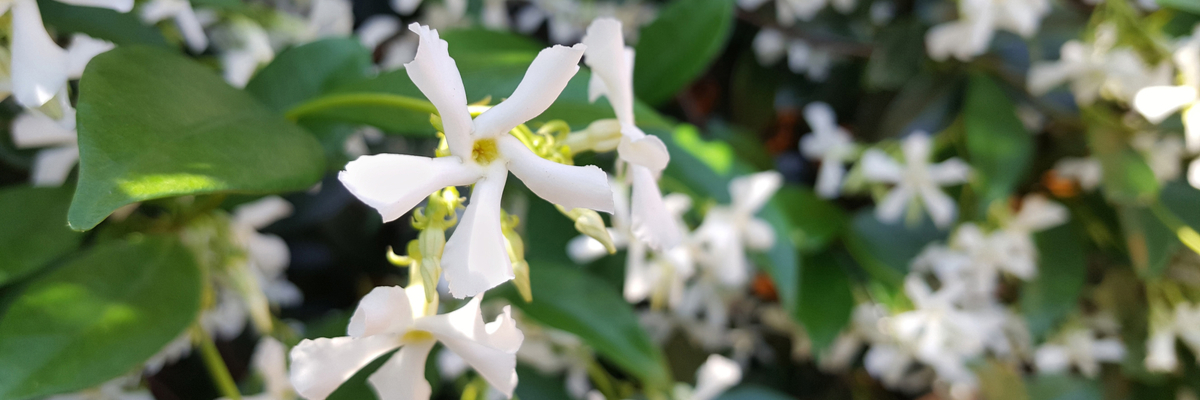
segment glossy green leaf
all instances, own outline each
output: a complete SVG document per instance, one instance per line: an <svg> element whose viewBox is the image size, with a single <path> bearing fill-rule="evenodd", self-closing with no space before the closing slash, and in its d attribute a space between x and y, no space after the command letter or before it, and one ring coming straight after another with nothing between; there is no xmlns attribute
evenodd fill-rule
<svg viewBox="0 0 1200 400"><path fill-rule="evenodd" d="M1185 182L1180 181L1177 181L1166 184L1160 193L1160 200L1163 205L1183 222L1194 229L1200 230L1200 195L1200 191L1194 188Z"/></svg>
<svg viewBox="0 0 1200 400"><path fill-rule="evenodd" d="M564 386L564 380L557 376L548 376L543 374L535 368L527 367L523 365L518 365L517 370L519 382L514 392L515 398L522 400L554 400L567 399L571 398Z"/></svg>
<svg viewBox="0 0 1200 400"><path fill-rule="evenodd" d="M928 218L923 218L918 225L909 226L903 221L890 224L883 223L876 218L872 208L858 212L853 218L848 233L845 237L847 247L857 262L876 279L898 287L908 270L909 262L921 252L926 245L934 241L945 239L947 232L938 230Z"/></svg>
<svg viewBox="0 0 1200 400"><path fill-rule="evenodd" d="M107 40L119 45L127 45L140 44L167 47L168 43L157 29L141 22L136 13L120 13L110 9L70 5L65 3L53 0L39 0L38 4L44 24L54 28L59 34L82 33L100 39Z"/></svg>
<svg viewBox="0 0 1200 400"><path fill-rule="evenodd" d="M792 185L786 185L778 191L775 198L790 222L788 230L790 239L801 251L812 252L822 249L837 237L847 225L849 220L841 208L817 196L810 188Z"/></svg>
<svg viewBox="0 0 1200 400"><path fill-rule="evenodd" d="M78 186L68 217L71 228L83 230L93 228L115 209L132 202L175 196L225 192L258 193L302 190L316 183L324 173L324 159L320 145L311 135L272 112L245 93L229 86L209 69L177 54L146 47L122 47L97 56L88 66L81 81L78 109L78 130L81 161Z"/></svg>
<svg viewBox="0 0 1200 400"><path fill-rule="evenodd" d="M0 226L0 270L0 285L6 284L36 271L62 255L76 248L82 239L82 235L69 229L66 225L66 213L71 200L71 190L67 188L51 188L11 187L0 191L0 220L4 221Z"/></svg>
<svg viewBox="0 0 1200 400"><path fill-rule="evenodd" d="M201 298L201 274L193 255L172 237L140 237L134 240L111 242L96 246L85 254L31 284L0 319L0 399L22 399L88 388L137 369L141 363L161 349L195 321Z"/></svg>
<svg viewBox="0 0 1200 400"><path fill-rule="evenodd" d="M972 184L981 196L979 215L986 215L988 208L994 201L1007 199L1027 172L1033 155L1033 144L1031 136L1017 116L1015 106L997 83L986 75L975 74L970 77L963 112L966 142L970 162L975 174Z"/></svg>
<svg viewBox="0 0 1200 400"><path fill-rule="evenodd" d="M1064 318L1077 308L1077 302L1085 283L1087 268L1086 259L1081 237L1071 223L1036 233L1034 237L1038 251L1038 276L1021 288L1020 306L1031 333L1036 338L1040 338L1047 334Z"/></svg>
<svg viewBox="0 0 1200 400"><path fill-rule="evenodd" d="M512 285L506 285L496 290L494 294L506 298L527 316L545 325L577 335L602 357L610 361L648 386L659 388L669 388L673 383L660 350L641 327L632 308L616 290L606 285L596 284L598 278L577 268L552 263L530 260L533 302L525 303Z"/></svg>
<svg viewBox="0 0 1200 400"><path fill-rule="evenodd" d="M812 342L814 349L826 349L836 338L849 321L855 304L850 279L843 264L851 262L848 255L836 252L823 252L806 259L800 273L799 296L797 311L797 319L802 323Z"/></svg>
<svg viewBox="0 0 1200 400"><path fill-rule="evenodd" d="M371 53L357 40L349 38L335 38L317 41L283 51L274 60L255 75L246 86L245 90L271 109L282 114L292 107L317 97L343 84L365 79L372 66Z"/></svg>
<svg viewBox="0 0 1200 400"><path fill-rule="evenodd" d="M1101 162L1103 173L1103 190L1106 197L1113 202L1129 204L1146 204L1155 198L1159 190L1158 181L1145 161L1139 154L1129 147L1128 141L1123 132L1107 126L1101 121L1092 121L1092 125L1088 132L1088 143L1093 153Z"/></svg>
<svg viewBox="0 0 1200 400"><path fill-rule="evenodd" d="M635 49L634 86L637 97L653 105L661 104L669 100L680 90L703 73L724 48L731 32L734 20L734 2L727 0L674 0L661 9L653 22L642 29Z"/></svg>

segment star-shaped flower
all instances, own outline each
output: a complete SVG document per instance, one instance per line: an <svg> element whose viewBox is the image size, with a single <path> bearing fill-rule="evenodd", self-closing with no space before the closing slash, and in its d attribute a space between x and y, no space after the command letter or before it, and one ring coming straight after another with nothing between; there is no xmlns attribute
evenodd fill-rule
<svg viewBox="0 0 1200 400"><path fill-rule="evenodd" d="M835 113L827 103L815 102L804 107L804 117L812 130L811 134L803 137L800 142L800 150L805 157L821 162L816 183L816 191L821 197L828 198L837 197L845 170L843 163L850 161L855 154L856 148L850 135L846 130L837 125Z"/></svg>
<svg viewBox="0 0 1200 400"><path fill-rule="evenodd" d="M971 168L965 163L955 157L936 164L929 163L933 143L925 132L915 132L904 139L901 146L906 164L901 164L878 149L867 150L862 157L863 176L870 181L889 183L896 186L877 204L876 215L881 221L890 222L898 221L907 205L918 195L923 202L924 207L938 227L947 227L953 220L956 209L954 202L951 198L941 191L940 187L966 182Z"/></svg>
<svg viewBox="0 0 1200 400"><path fill-rule="evenodd" d="M1036 32L1043 16L1050 12L1050 3L1046 0L959 0L958 5L960 19L935 26L928 31L925 42L930 56L936 60L945 60L952 56L966 62L986 51L996 30L1008 30L1026 38L1032 37Z"/></svg>
<svg viewBox="0 0 1200 400"><path fill-rule="evenodd" d="M412 23L409 28L421 37L416 58L405 67L410 78L438 109L451 156L438 158L393 154L363 156L347 164L338 179L359 199L379 211L385 222L399 218L431 193L444 187L475 184L466 211L456 229L445 245L442 264L452 294L460 298L474 296L513 278L513 272L501 230L500 211L501 194L510 171L538 196L568 209L585 208L612 213L614 208L606 173L594 166L568 166L540 158L507 132L537 116L550 106L577 70L585 46L546 48L536 57L522 81L510 97L472 120L461 78L455 63L448 53L448 44L427 27Z"/></svg>
<svg viewBox="0 0 1200 400"><path fill-rule="evenodd" d="M711 208L694 234L699 247L696 261L726 287L742 287L750 280L750 265L747 259L746 249L763 250L771 248L774 244L775 237L773 228L765 221L755 216L782 185L782 175L775 171L767 171L732 179L729 188L733 203L728 206L716 206Z"/></svg>

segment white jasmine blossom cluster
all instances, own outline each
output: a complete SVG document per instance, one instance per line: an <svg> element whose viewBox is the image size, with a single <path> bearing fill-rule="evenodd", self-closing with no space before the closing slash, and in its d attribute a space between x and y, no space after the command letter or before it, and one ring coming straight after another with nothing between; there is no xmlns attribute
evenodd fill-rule
<svg viewBox="0 0 1200 400"><path fill-rule="evenodd" d="M929 30L925 38L926 48L931 58L941 61L952 57L966 62L988 50L996 30L1006 30L1017 34L1025 38L1031 38L1037 31L1041 21L1051 9L1049 0L957 0L959 20L939 24Z"/></svg>

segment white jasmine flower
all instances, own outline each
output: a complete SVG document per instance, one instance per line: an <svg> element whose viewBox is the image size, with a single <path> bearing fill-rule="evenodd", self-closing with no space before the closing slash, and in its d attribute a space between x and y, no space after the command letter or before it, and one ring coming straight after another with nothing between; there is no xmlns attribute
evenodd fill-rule
<svg viewBox="0 0 1200 400"><path fill-rule="evenodd" d="M309 40L327 37L336 37L352 35L354 22L352 3L348 0L313 0L309 13L307 25Z"/></svg>
<svg viewBox="0 0 1200 400"><path fill-rule="evenodd" d="M1050 10L1050 3L1046 0L958 0L959 20L940 24L930 29L925 38L926 46L931 57L940 61L945 60L952 56L962 61L968 61L986 51L996 30L1007 30L1026 38L1032 37L1036 32L1041 20Z"/></svg>
<svg viewBox="0 0 1200 400"><path fill-rule="evenodd" d="M1180 75L1181 86L1151 86L1139 89L1133 100L1133 107L1150 122L1157 124L1176 112L1182 110L1187 148L1193 153L1200 152L1200 107L1194 107L1200 100L1198 93L1200 89L1200 27L1197 27L1192 36L1181 41L1174 52L1173 59Z"/></svg>
<svg viewBox="0 0 1200 400"><path fill-rule="evenodd" d="M271 224L292 214L293 207L289 202L277 196L268 196L259 200L239 206L234 211L231 223L235 238L246 250L249 269L254 275L262 292L271 304L286 306L298 304L302 301L302 293L286 277L284 272L290 261L290 255L287 244L279 236L259 233L258 230L265 228ZM269 314L257 317L269 319ZM260 311L270 313L265 309Z"/></svg>
<svg viewBox="0 0 1200 400"><path fill-rule="evenodd" d="M189 0L152 0L141 6L140 15L143 22L154 24L168 18L172 18L184 40L185 44L189 50L195 53L202 53L208 46L208 38L205 33L201 22L194 11Z"/></svg>
<svg viewBox="0 0 1200 400"><path fill-rule="evenodd" d="M593 358L591 350L580 341L578 337L565 332L532 324L519 323L521 330L526 337L517 353L518 360L537 369L544 374L550 375L565 374L565 389L575 398L585 398L592 389L587 369Z"/></svg>
<svg viewBox="0 0 1200 400"><path fill-rule="evenodd" d="M623 293L626 300L634 304L649 299L654 307L663 299L667 307L674 307L682 301L685 283L695 273L694 261L691 247L685 244L676 246L662 252L652 251L647 255L648 246L638 241L629 242L627 253L626 272ZM686 230L686 226L682 220L682 216L691 207L691 199L683 194L670 194L665 200L667 211L671 218L671 223L681 230Z"/></svg>
<svg viewBox="0 0 1200 400"><path fill-rule="evenodd" d="M154 396L146 389L140 386L141 378L140 374L132 374L115 378L97 387L69 394L63 394L46 397L45 400L154 400Z"/></svg>
<svg viewBox="0 0 1200 400"><path fill-rule="evenodd" d="M1091 105L1101 94L1122 101L1130 101L1141 88L1166 84L1170 79L1170 66L1164 63L1156 68L1147 65L1131 48L1116 48L1116 28L1110 25L1101 25L1096 31L1093 43L1087 44L1072 40L1064 44L1060 52L1060 61L1033 63L1028 74L1028 90L1034 94L1042 94L1059 85L1068 82L1078 105Z"/></svg>
<svg viewBox="0 0 1200 400"><path fill-rule="evenodd" d="M832 56L829 52L818 49L810 45L806 41L799 39L793 39L788 47L788 67L793 73L802 74L814 81L823 81L828 77L828 73L833 60Z"/></svg>
<svg viewBox="0 0 1200 400"><path fill-rule="evenodd" d="M1063 372L1074 365L1083 375L1089 378L1094 378L1099 371L1101 362L1120 362L1125 354L1125 349L1122 343L1114 338L1098 338L1097 333L1090 329L1082 328L1075 328L1061 334L1054 340L1038 348L1034 356L1035 364L1040 372L1050 374Z"/></svg>
<svg viewBox="0 0 1200 400"><path fill-rule="evenodd" d="M693 389L685 384L679 384L675 390L675 398L682 400L713 400L742 380L742 368L734 361L717 354L711 354L697 371L696 385Z"/></svg>
<svg viewBox="0 0 1200 400"><path fill-rule="evenodd" d="M1102 181L1103 175L1102 165L1097 159L1089 157L1084 158L1068 157L1064 157L1057 162L1053 170L1057 176L1076 181L1084 191L1091 191L1098 187Z"/></svg>
<svg viewBox="0 0 1200 400"><path fill-rule="evenodd" d="M747 259L746 249L757 250L765 250L773 247L775 238L773 228L765 221L755 216L782 185L783 176L775 171L767 171L732 179L729 188L733 203L728 206L714 206L709 210L701 224L694 233L699 249L696 261L724 285L731 287L743 287L750 279L750 265Z"/></svg>
<svg viewBox="0 0 1200 400"><path fill-rule="evenodd" d="M593 70L589 86L589 99L594 101L601 95L606 97L613 108L621 127L622 137L617 149L620 159L628 163L628 172L632 181L632 197L630 201L630 228L634 237L646 243L655 250L666 250L678 245L682 239L682 234L665 208L656 178L666 166L670 158L665 145L658 137L646 134L637 127L634 115L633 72L633 49L625 46L620 21L609 18L598 18L590 25L582 41L586 47L584 61Z"/></svg>
<svg viewBox="0 0 1200 400"><path fill-rule="evenodd" d="M287 350L284 344L269 336L264 336L259 342L251 358L251 365L260 375L263 381L264 391L259 394L242 396L247 400L292 400L297 398L296 393L288 379L287 358ZM229 400L222 396L221 400Z"/></svg>
<svg viewBox="0 0 1200 400"><path fill-rule="evenodd" d="M500 226L500 202L505 182L510 171L538 196L568 209L580 207L612 213L614 208L605 173L594 166L568 166L540 158L507 132L547 109L578 69L577 64L584 46L568 47L557 46L543 50L532 63L524 79L510 97L472 120L457 67L447 51L447 43L439 38L437 31L413 23L409 28L421 37L416 59L405 67L411 79L436 107L439 113L451 156L439 158L392 154L364 156L347 164L339 179L356 197L379 211L385 222L399 218L431 193L447 186L475 185L465 212L453 234L446 243L442 263L451 293L457 297L473 296L513 278L513 273Z"/></svg>
<svg viewBox="0 0 1200 400"><path fill-rule="evenodd" d="M0 7L0 12L11 10L12 27L11 36L11 72L12 92L18 103L28 108L40 107L65 89L72 67L72 61L66 50L60 48L46 30L41 18L41 13L35 0L15 0ZM74 5L107 8L122 12L129 12L133 6L133 0L68 0L62 2Z"/></svg>
<svg viewBox="0 0 1200 400"><path fill-rule="evenodd" d="M816 191L822 198L833 198L837 197L845 171L844 164L852 160L856 152L856 147L849 133L844 129L837 125L833 109L827 103L815 102L804 107L804 117L813 132L801 138L800 143L800 150L805 157L814 160L820 160L821 164L818 174L816 185Z"/></svg>
<svg viewBox="0 0 1200 400"><path fill-rule="evenodd" d="M291 350L290 380L300 395L311 400L323 400L359 370L378 357L398 348L400 349L367 379L380 397L425 400L431 396L431 388L424 378L424 369L429 352L438 341L462 358L494 388L510 398L517 383L515 355L523 340L522 332L517 329L507 305L494 321L485 324L480 310L481 296L476 296L464 306L448 314L434 315L431 308L424 304L424 289L417 285L408 290L398 287L378 287L363 298L349 323L348 336L303 341Z"/></svg>
<svg viewBox="0 0 1200 400"><path fill-rule="evenodd" d="M895 222L900 218L907 205L919 195L925 209L938 227L946 227L953 221L956 209L953 199L942 192L940 187L966 182L971 168L958 158L952 158L937 164L929 164L932 147L931 138L923 132L915 132L903 139L901 146L905 164L900 164L880 150L869 148L862 156L862 165L864 177L869 181L888 183L896 185L878 204L876 210L877 218L885 222Z"/></svg>
<svg viewBox="0 0 1200 400"><path fill-rule="evenodd" d="M1147 352L1145 363L1147 369L1156 372L1171 372L1178 369L1178 361L1175 348L1175 343L1177 338L1190 348L1193 354L1200 354L1200 305L1185 303L1175 304L1173 312L1159 314L1157 310L1152 310L1152 318L1150 326L1150 334L1147 340Z"/></svg>
<svg viewBox="0 0 1200 400"><path fill-rule="evenodd" d="M216 37L221 48L220 59L224 73L225 80L232 86L241 88L245 86L260 66L271 61L275 56L270 37L266 31L255 22L242 18L233 20L219 31L221 35Z"/></svg>

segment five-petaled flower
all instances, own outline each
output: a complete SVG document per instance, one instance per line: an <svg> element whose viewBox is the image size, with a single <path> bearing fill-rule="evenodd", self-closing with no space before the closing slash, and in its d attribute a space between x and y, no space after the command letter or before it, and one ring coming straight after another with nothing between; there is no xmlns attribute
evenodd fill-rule
<svg viewBox="0 0 1200 400"><path fill-rule="evenodd" d="M568 166L540 158L507 132L540 114L551 105L577 70L584 46L556 46L542 50L532 63L522 81L510 97L472 120L467 104L463 83L454 60L449 56L447 43L428 27L412 24L409 28L421 37L416 58L406 66L407 74L438 110L450 153L449 157L434 158L394 154L364 156L346 165L338 178L356 197L379 211L385 221L391 221L403 215L431 193L444 187L474 184L469 203L459 225L445 245L442 263L451 293L460 298L474 296L513 278L513 272L501 230L500 207L501 195L510 171L538 196L568 209L585 208L612 213L614 208L606 173L594 166Z"/></svg>
<svg viewBox="0 0 1200 400"><path fill-rule="evenodd" d="M969 165L955 157L934 165L929 162L932 146L929 136L923 132L915 132L904 139L901 146L906 164L901 164L878 149L867 150L862 157L863 174L867 180L894 184L896 186L877 204L876 215L879 220L886 222L894 222L898 220L909 203L915 196L920 196L927 211L935 224L940 227L946 227L953 221L956 209L954 202L950 197L941 191L940 187L965 182L970 172Z"/></svg>

